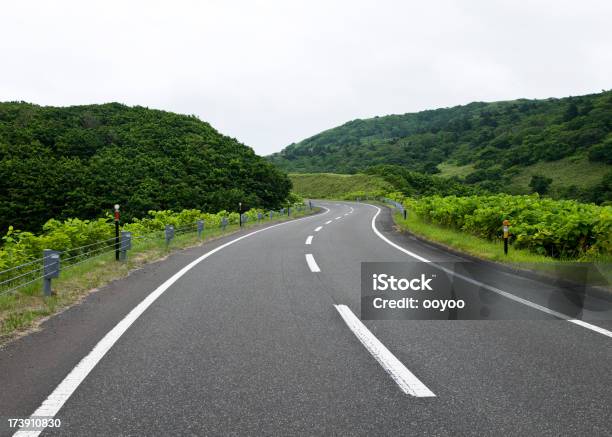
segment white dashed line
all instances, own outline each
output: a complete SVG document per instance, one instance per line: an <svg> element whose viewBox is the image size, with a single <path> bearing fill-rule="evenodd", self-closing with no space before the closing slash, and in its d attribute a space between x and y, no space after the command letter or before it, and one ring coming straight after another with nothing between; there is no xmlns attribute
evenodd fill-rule
<svg viewBox="0 0 612 437"><path fill-rule="evenodd" d="M326 224L324 225L328 225L328 224L332 223L332 220L330 220L324 223Z"/></svg>
<svg viewBox="0 0 612 437"><path fill-rule="evenodd" d="M78 363L29 418L34 418L44 416L49 419L55 417L65 403L97 364L138 318L168 289L177 281L194 267L212 255L235 243L260 233L283 226L317 217L315 216L308 216L302 218L273 225L252 232L229 241L207 252L188 264L173 275L148 295L137 305L99 341L93 349ZM20 437L37 437L43 430L34 430L20 429L13 435ZM325 209L324 215L330 210Z"/></svg>
<svg viewBox="0 0 612 437"><path fill-rule="evenodd" d="M343 217L339 216L334 219L337 220L338 220L342 218Z"/></svg>
<svg viewBox="0 0 612 437"><path fill-rule="evenodd" d="M308 236L305 242L306 245L311 245L313 238L313 236L311 235L309 236Z"/></svg>
<svg viewBox="0 0 612 437"><path fill-rule="evenodd" d="M419 397L435 397L435 394L431 391L390 352L372 333L353 313L346 305L334 305L349 328L360 341L363 345L398 385L403 392L412 396Z"/></svg>
<svg viewBox="0 0 612 437"><path fill-rule="evenodd" d="M348 216L349 214L350 213L345 213L344 216Z"/></svg>
<svg viewBox="0 0 612 437"><path fill-rule="evenodd" d="M319 232L322 228L322 226L317 226L319 227L315 228L314 232Z"/></svg>
<svg viewBox="0 0 612 437"><path fill-rule="evenodd" d="M312 272L319 272L321 271L314 258L312 254L306 254L305 257L306 257L306 261L309 267Z"/></svg>
<svg viewBox="0 0 612 437"><path fill-rule="evenodd" d="M353 207L350 207L350 209L349 213L352 213L354 211Z"/></svg>

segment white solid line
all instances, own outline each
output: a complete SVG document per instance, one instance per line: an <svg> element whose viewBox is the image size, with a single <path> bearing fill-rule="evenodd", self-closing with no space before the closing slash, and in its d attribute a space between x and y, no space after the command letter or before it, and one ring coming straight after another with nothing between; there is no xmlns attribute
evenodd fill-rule
<svg viewBox="0 0 612 437"><path fill-rule="evenodd" d="M311 245L313 238L313 236L311 235L309 236L308 236L305 242L306 245Z"/></svg>
<svg viewBox="0 0 612 437"><path fill-rule="evenodd" d="M326 224L324 225L328 225L328 224L332 223L332 220L330 220L324 223Z"/></svg>
<svg viewBox="0 0 612 437"><path fill-rule="evenodd" d="M257 230L230 241L204 254L181 269L152 292L134 308L112 329L108 332L84 358L80 361L31 416L32 417L46 416L48 418L53 418L77 388L97 364L127 330L145 311L151 305L169 288L179 279L198 264L210 256L235 243L251 236L270 229L304 220L319 217L315 215L281 223ZM23 437L27 436L37 437L42 431L18 430L13 436ZM330 211L326 208L325 214Z"/></svg>
<svg viewBox="0 0 612 437"><path fill-rule="evenodd" d="M391 353L352 312L346 305L334 305L337 310L349 328L365 347L397 384L404 393L417 397L435 397L435 394L430 390Z"/></svg>
<svg viewBox="0 0 612 437"><path fill-rule="evenodd" d="M315 260L312 254L306 254L305 256L307 263L309 267L312 272L320 272L320 269Z"/></svg>
<svg viewBox="0 0 612 437"><path fill-rule="evenodd" d="M339 216L334 219L337 220L341 219L341 216Z"/></svg>
<svg viewBox="0 0 612 437"><path fill-rule="evenodd" d="M322 228L322 226L318 226L318 227L314 229L314 232L319 232Z"/></svg>
<svg viewBox="0 0 612 437"><path fill-rule="evenodd" d="M389 240L379 232L374 222L381 211L377 206L368 204L378 210L372 219L371 224L372 229L377 236L390 245L410 256L423 262L431 263L437 268L451 275L453 275L477 286L487 289L495 293L543 312L553 316L557 318L562 319L612 338L612 332L600 327L571 317L517 296L510 293L468 277L436 264L431 261L405 249Z"/></svg>

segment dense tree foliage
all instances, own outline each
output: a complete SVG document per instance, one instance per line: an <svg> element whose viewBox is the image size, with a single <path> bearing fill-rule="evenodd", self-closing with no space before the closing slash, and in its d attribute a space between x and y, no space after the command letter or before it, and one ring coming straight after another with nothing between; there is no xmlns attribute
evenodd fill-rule
<svg viewBox="0 0 612 437"><path fill-rule="evenodd" d="M591 161L612 164L612 90L597 94L557 99L508 101L491 103L476 102L467 105L400 115L392 115L363 120L355 120L291 145L267 158L281 168L291 172L325 172L354 173L379 164L399 165L411 171L423 173L437 173L439 164L445 162L460 165L472 164L475 169L462 180L490 191L502 191L509 181L521 168L542 161L552 161L575 155L586 155ZM592 192L573 191L565 194L584 200L601 202L612 199L612 192L600 191L596 197Z"/></svg>
<svg viewBox="0 0 612 437"><path fill-rule="evenodd" d="M422 196L438 194L439 195L453 195L462 196L484 192L484 190L466 185L453 178L442 178L437 176L411 171L404 167L396 165L376 165L365 170L367 174L377 175L381 177L398 191L402 193L406 196Z"/></svg>
<svg viewBox="0 0 612 437"><path fill-rule="evenodd" d="M236 210L239 200L245 209L252 207L277 208L286 199L291 187L289 178L279 170L255 154L252 149L220 133L199 118L139 107L128 107L117 103L60 108L39 106L25 103L0 103L0 230L6 230L10 224L21 230L37 230L50 218L61 220L69 217L94 218L103 215L116 203L121 204L125 220L145 216L149 210L177 210L196 208L208 212L223 210Z"/></svg>

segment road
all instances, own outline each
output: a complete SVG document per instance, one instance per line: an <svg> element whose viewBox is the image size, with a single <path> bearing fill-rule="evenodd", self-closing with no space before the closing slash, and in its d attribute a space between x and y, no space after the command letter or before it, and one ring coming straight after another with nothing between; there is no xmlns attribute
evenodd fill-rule
<svg viewBox="0 0 612 437"><path fill-rule="evenodd" d="M434 262L457 261L457 256L393 231L389 210L365 204L342 202L319 202L326 212L280 225L245 232L178 253L163 262L152 264L90 295L84 302L47 321L39 332L23 337L0 350L0 414L4 417L24 417L46 411L61 419L61 428L42 431L43 436L60 435L304 435L555 435L612 435L612 324L604 319L581 326L539 310L556 304L546 294L556 286L502 272L483 264L480 277L483 289L492 288L516 296L518 300L494 294L508 321L356 321L360 313L360 263L367 261L411 261L415 255ZM0 431L4 436L14 433L2 422Z"/></svg>

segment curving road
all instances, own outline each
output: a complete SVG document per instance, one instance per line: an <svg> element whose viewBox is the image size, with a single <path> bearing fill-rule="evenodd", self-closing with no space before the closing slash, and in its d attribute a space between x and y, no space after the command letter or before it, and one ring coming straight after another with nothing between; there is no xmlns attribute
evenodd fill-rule
<svg viewBox="0 0 612 437"><path fill-rule="evenodd" d="M389 210L366 204L322 201L325 213L228 237L177 254L160 263L150 265L92 294L84 302L45 322L42 330L13 342L0 351L0 413L3 417L0 433L12 435L5 418L35 414L61 418L61 428L44 430L41 435L289 435L293 434L382 435L612 435L612 331L612 324L605 320L579 323L559 319L555 314L573 310L549 298L558 286L514 275L483 263L471 288L488 292L507 321L360 321L360 263L367 261L409 261L418 257L434 262L457 261L459 257L393 231ZM591 304L609 307L610 302L593 300Z"/></svg>

